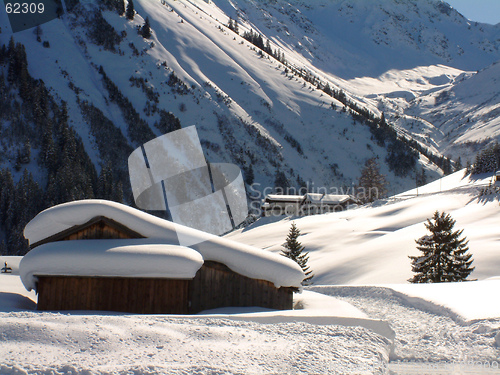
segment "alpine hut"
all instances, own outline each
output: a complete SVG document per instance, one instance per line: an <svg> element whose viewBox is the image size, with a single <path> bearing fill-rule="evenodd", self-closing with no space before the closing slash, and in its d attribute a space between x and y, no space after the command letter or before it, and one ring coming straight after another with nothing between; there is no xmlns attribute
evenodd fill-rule
<svg viewBox="0 0 500 375"><path fill-rule="evenodd" d="M42 310L99 310L138 313L161 313L190 314L221 307L233 307L256 306L274 309L292 309L293 290L300 286L305 275L296 263L280 255L229 240L170 222L122 204L101 200L84 200L62 204L43 211L27 224L24 233L30 244L31 250L20 262L21 279L27 290L35 290L38 295L37 309ZM178 238L183 238L182 247ZM187 247L185 238L190 239Z"/></svg>

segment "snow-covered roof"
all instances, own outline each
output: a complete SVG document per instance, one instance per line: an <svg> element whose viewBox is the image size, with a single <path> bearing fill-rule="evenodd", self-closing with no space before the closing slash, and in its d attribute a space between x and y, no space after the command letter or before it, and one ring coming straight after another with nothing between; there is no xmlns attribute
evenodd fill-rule
<svg viewBox="0 0 500 375"><path fill-rule="evenodd" d="M252 278L270 281L278 287L300 287L304 275L297 263L283 256L250 246L167 221L128 206L114 202L102 200L83 200L58 205L41 212L25 226L24 234L31 244L35 243L77 225L81 225L98 216L104 216L116 221L147 238L149 243L179 245L179 238L183 238L183 243L189 238L192 245L188 247L199 252L205 261L216 261L224 264L237 273Z"/></svg>
<svg viewBox="0 0 500 375"><path fill-rule="evenodd" d="M304 201L307 203L320 204L328 204L332 205L343 204L354 198L349 195L335 195L331 194L311 193L307 193L304 195L267 195L263 207L268 203L273 202L283 202L300 203Z"/></svg>
<svg viewBox="0 0 500 375"><path fill-rule="evenodd" d="M41 245L32 250L22 259L19 267L21 279L27 290L35 289L36 276L48 275L69 276L84 276L157 278L192 279L203 264L203 259L200 253L190 248L175 245L153 244L147 239L109 239L105 240L81 240L53 242Z"/></svg>
<svg viewBox="0 0 500 375"><path fill-rule="evenodd" d="M306 202L308 202L316 204L342 204L346 202L350 199L351 199L351 196L347 195L334 195L330 194L310 193L305 194Z"/></svg>
<svg viewBox="0 0 500 375"><path fill-rule="evenodd" d="M266 201L287 202L300 202L304 199L304 195L267 195L265 199Z"/></svg>

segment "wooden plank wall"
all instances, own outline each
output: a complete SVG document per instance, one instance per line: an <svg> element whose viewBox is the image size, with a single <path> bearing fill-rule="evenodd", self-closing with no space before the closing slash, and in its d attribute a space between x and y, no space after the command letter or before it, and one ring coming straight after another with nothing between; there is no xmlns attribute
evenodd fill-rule
<svg viewBox="0 0 500 375"><path fill-rule="evenodd" d="M98 222L93 224L86 228L80 230L67 236L62 240L72 240L95 239L127 239L131 237L121 231L106 224L102 222Z"/></svg>
<svg viewBox="0 0 500 375"><path fill-rule="evenodd" d="M206 261L190 284L190 313L197 313L204 310L222 307L247 307L256 306L274 309L292 309L293 301L293 293L292 288L276 288L273 283L263 280L252 279L241 275L231 270L226 266L220 263Z"/></svg>
<svg viewBox="0 0 500 375"><path fill-rule="evenodd" d="M146 314L188 314L188 280L137 278L97 277L44 276L39 276L37 289L38 293L38 310L90 310L113 311Z"/></svg>
<svg viewBox="0 0 500 375"><path fill-rule="evenodd" d="M72 227L55 234L35 243L30 243L31 249L43 244L60 241L67 240L96 239L113 239L144 238L144 236L117 222L104 216L98 216L81 225L76 225Z"/></svg>

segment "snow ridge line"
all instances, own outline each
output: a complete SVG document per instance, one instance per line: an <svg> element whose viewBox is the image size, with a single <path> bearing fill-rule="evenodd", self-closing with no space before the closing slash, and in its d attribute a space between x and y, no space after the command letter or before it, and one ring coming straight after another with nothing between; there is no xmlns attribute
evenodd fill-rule
<svg viewBox="0 0 500 375"><path fill-rule="evenodd" d="M393 297L404 306L416 309L434 315L448 317L460 326L469 326L474 321L468 321L463 317L449 308L434 303L418 297L413 297L397 291L389 287L373 286L311 286L304 289L336 297L334 296L353 297L357 295L366 296L370 296Z"/></svg>

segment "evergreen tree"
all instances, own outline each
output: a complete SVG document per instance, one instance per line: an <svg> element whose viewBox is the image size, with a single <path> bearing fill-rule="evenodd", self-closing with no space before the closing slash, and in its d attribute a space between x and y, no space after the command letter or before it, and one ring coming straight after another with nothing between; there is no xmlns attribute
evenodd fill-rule
<svg viewBox="0 0 500 375"><path fill-rule="evenodd" d="M8 210L9 206L14 199L14 190L15 186L11 172L9 169L1 169L0 172L0 225L5 225L7 221L8 215Z"/></svg>
<svg viewBox="0 0 500 375"><path fill-rule="evenodd" d="M111 163L108 164L102 167L98 178L97 189L97 197L103 199L110 200L113 195L113 183L112 170Z"/></svg>
<svg viewBox="0 0 500 375"><path fill-rule="evenodd" d="M417 170L416 173L416 187L419 187L424 185L427 184L427 176L424 168L422 167L420 171Z"/></svg>
<svg viewBox="0 0 500 375"><path fill-rule="evenodd" d="M141 34L143 38L148 39L151 37L151 31L149 17L146 17L146 18L145 22L140 31L140 35Z"/></svg>
<svg viewBox="0 0 500 375"><path fill-rule="evenodd" d="M121 16L125 14L125 7L124 0L116 0L116 4L115 6L118 13Z"/></svg>
<svg viewBox="0 0 500 375"><path fill-rule="evenodd" d="M472 173L472 166L469 160L467 160L464 174L464 177Z"/></svg>
<svg viewBox="0 0 500 375"><path fill-rule="evenodd" d="M244 169L245 173L244 174L244 180L246 184L251 185L254 181L255 177L252 165L250 163L248 167Z"/></svg>
<svg viewBox="0 0 500 375"><path fill-rule="evenodd" d="M40 26L41 25L37 25L34 31L34 33L36 36L36 40L39 42L41 42L41 35L43 35L43 32Z"/></svg>
<svg viewBox="0 0 500 375"><path fill-rule="evenodd" d="M458 238L462 235L463 230L452 231L456 221L448 214L436 211L432 219L428 219L425 226L432 234L423 236L415 241L418 244L417 249L421 251L424 255L408 257L412 260L412 271L416 274L408 281L412 283L431 283L464 281L474 269L471 265L473 261L468 253L467 241L466 238Z"/></svg>
<svg viewBox="0 0 500 375"><path fill-rule="evenodd" d="M387 194L387 182L384 175L381 174L379 170L379 166L376 158L370 158L365 163L365 165L361 172L361 176L358 180L357 193L357 198L361 200L364 203L369 203L381 198Z"/></svg>
<svg viewBox="0 0 500 375"><path fill-rule="evenodd" d="M279 170L277 170L275 176L274 184L277 192L281 190L282 191L286 190L290 186L290 182L283 171Z"/></svg>
<svg viewBox="0 0 500 375"><path fill-rule="evenodd" d="M237 34L239 35L239 29L238 20L236 19L233 24L234 28L233 31Z"/></svg>
<svg viewBox="0 0 500 375"><path fill-rule="evenodd" d="M500 164L500 146L497 141L496 143L490 145L484 149L479 152L476 156L474 164L471 173L474 174L486 173L493 172L497 170Z"/></svg>
<svg viewBox="0 0 500 375"><path fill-rule="evenodd" d="M233 20L231 16L229 19L228 26L228 28L237 34L239 34L239 29L238 22L237 20Z"/></svg>
<svg viewBox="0 0 500 375"><path fill-rule="evenodd" d="M442 169L445 175L448 175L452 173L453 171L451 160L449 157L445 157L443 160Z"/></svg>
<svg viewBox="0 0 500 375"><path fill-rule="evenodd" d="M300 230L297 228L295 223L292 223L286 241L283 245L284 249L282 249L281 255L282 255L293 260L298 264L299 264L303 271L306 276L302 282L302 285L308 285L312 284L311 280L314 276L312 271L307 264L309 259L308 252L304 252L304 246L297 240L300 235Z"/></svg>
<svg viewBox="0 0 500 375"><path fill-rule="evenodd" d="M385 117L385 114L382 112L380 119L380 124L383 125L387 125Z"/></svg>
<svg viewBox="0 0 500 375"><path fill-rule="evenodd" d="M129 20L133 20L135 15L135 11L134 7L133 0L128 0L128 2L126 10L126 18Z"/></svg>
<svg viewBox="0 0 500 375"><path fill-rule="evenodd" d="M454 172L457 172L464 168L463 167L461 157L458 157L458 158L455 163L454 170Z"/></svg>

